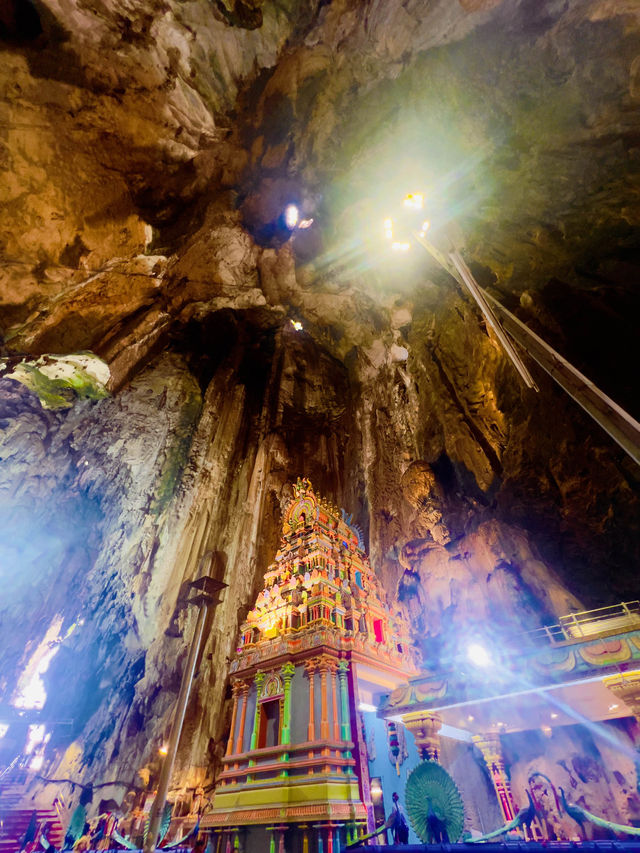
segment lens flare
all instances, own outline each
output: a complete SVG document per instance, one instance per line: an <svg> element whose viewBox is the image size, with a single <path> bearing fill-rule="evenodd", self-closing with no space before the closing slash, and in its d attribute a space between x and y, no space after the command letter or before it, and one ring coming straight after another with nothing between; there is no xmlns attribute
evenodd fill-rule
<svg viewBox="0 0 640 853"><path fill-rule="evenodd" d="M466 654L469 661L475 665L481 667L485 667L489 666L491 662L491 658L487 650L482 645L474 643L467 646Z"/></svg>
<svg viewBox="0 0 640 853"><path fill-rule="evenodd" d="M416 210L421 210L424 206L424 195L421 193L410 193L405 197L403 201L403 205L408 208Z"/></svg>
<svg viewBox="0 0 640 853"><path fill-rule="evenodd" d="M291 230L295 228L298 222L299 218L299 210L297 206L293 204L289 204L285 209L284 214L285 223L287 228Z"/></svg>

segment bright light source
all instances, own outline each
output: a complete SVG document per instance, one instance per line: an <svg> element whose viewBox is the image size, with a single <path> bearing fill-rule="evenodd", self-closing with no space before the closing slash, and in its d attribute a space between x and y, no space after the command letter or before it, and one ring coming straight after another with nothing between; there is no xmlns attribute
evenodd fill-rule
<svg viewBox="0 0 640 853"><path fill-rule="evenodd" d="M376 706L365 702L360 702L357 708L361 711L368 712L373 712L377 711Z"/></svg>
<svg viewBox="0 0 640 853"><path fill-rule="evenodd" d="M547 736L550 737L552 734L552 728L549 726L547 726L546 725L541 727L542 732Z"/></svg>
<svg viewBox="0 0 640 853"><path fill-rule="evenodd" d="M44 753L42 753L34 756L29 765L29 768L34 771L37 771L43 768L42 767L44 762Z"/></svg>
<svg viewBox="0 0 640 853"><path fill-rule="evenodd" d="M421 230L422 232L426 232L430 227L430 222L427 220L425 220L422 225L422 229Z"/></svg>
<svg viewBox="0 0 640 853"><path fill-rule="evenodd" d="M159 754L164 756L168 754L168 748L167 746L163 744L158 750Z"/></svg>
<svg viewBox="0 0 640 853"><path fill-rule="evenodd" d="M467 647L466 654L469 661L475 665L481 667L488 667L491 663L491 658L487 650L480 644L473 643Z"/></svg>
<svg viewBox="0 0 640 853"><path fill-rule="evenodd" d="M45 724L32 724L28 726L27 735L27 739L24 749L25 756L33 753L37 746L39 746L45 739Z"/></svg>
<svg viewBox="0 0 640 853"><path fill-rule="evenodd" d="M421 193L409 193L403 201L403 205L408 208L416 210L422 209L424 205L424 195Z"/></svg>
<svg viewBox="0 0 640 853"><path fill-rule="evenodd" d="M407 252L410 248L410 243L404 242L393 242L390 248L394 251Z"/></svg>
<svg viewBox="0 0 640 853"><path fill-rule="evenodd" d="M42 709L46 701L47 695L42 677L47 671L52 660L59 650L62 639L60 632L63 620L61 616L56 616L53 620L43 639L34 651L18 680L17 687L12 699L12 705L18 709Z"/></svg>
<svg viewBox="0 0 640 853"><path fill-rule="evenodd" d="M557 719L558 718L558 714L556 713L551 713L550 717L553 719Z"/></svg>
<svg viewBox="0 0 640 853"><path fill-rule="evenodd" d="M610 705L608 710L611 711L617 710L619 706L617 703L613 703L615 704Z"/></svg>
<svg viewBox="0 0 640 853"><path fill-rule="evenodd" d="M393 237L393 221L389 218L384 221L385 238L391 240Z"/></svg>
<svg viewBox="0 0 640 853"><path fill-rule="evenodd" d="M294 229L298 222L299 218L299 211L297 206L293 204L289 204L285 209L284 213L284 217L286 226L290 229Z"/></svg>
<svg viewBox="0 0 640 853"><path fill-rule="evenodd" d="M295 320L291 320L291 323L293 327L296 331L301 331L303 330L303 326L301 322Z"/></svg>
<svg viewBox="0 0 640 853"><path fill-rule="evenodd" d="M474 721L474 716L470 715L468 715L467 720L470 722Z"/></svg>
<svg viewBox="0 0 640 853"><path fill-rule="evenodd" d="M311 219L305 219L300 221L298 228L302 230L308 229L313 223L314 222L313 218L309 218Z"/></svg>
<svg viewBox="0 0 640 853"><path fill-rule="evenodd" d="M9 725L7 724L0 723L0 741L5 736L9 729Z"/></svg>

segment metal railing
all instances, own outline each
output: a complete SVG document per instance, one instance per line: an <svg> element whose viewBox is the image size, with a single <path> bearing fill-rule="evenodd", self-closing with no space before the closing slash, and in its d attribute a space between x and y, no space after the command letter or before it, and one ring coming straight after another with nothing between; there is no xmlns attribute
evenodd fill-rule
<svg viewBox="0 0 640 853"><path fill-rule="evenodd" d="M575 642L594 637L606 632L623 631L635 628L640 629L640 601L636 600L594 609L573 613L560 617L558 624L544 627L526 633L533 640L546 637L552 644Z"/></svg>

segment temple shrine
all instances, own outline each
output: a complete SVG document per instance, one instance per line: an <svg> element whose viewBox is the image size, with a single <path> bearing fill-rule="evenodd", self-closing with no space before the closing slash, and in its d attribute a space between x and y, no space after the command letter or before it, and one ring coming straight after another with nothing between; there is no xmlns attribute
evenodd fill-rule
<svg viewBox="0 0 640 853"><path fill-rule="evenodd" d="M204 820L218 834L217 850L274 851L336 853L360 833L376 827L361 707L398 688L408 678L417 674L415 653L408 640L409 625L399 612L391 613L364 551L361 534L345 513L316 496L309 481L302 478L294 486L294 494L285 510L280 548L264 576L264 586L241 629L236 658L231 667L233 710L229 739L210 814Z"/></svg>

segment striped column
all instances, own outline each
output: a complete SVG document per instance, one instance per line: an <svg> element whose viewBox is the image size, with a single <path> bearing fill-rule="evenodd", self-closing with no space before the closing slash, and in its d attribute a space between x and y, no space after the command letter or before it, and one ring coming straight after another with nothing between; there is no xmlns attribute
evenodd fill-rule
<svg viewBox="0 0 640 853"><path fill-rule="evenodd" d="M314 742L316 738L315 729L315 696L314 694L316 663L315 659L305 662L305 672L309 682L309 714L307 738L309 742Z"/></svg>
<svg viewBox="0 0 640 853"><path fill-rule="evenodd" d="M341 739L344 741L352 741L350 721L350 714L347 675L349 668L349 662L341 659L338 663L338 675L340 686L341 710Z"/></svg>
<svg viewBox="0 0 640 853"><path fill-rule="evenodd" d="M338 713L338 708L337 693L338 689L337 668L337 664L333 661L330 667L332 687L332 703L333 725L333 737L334 741L340 741L340 725Z"/></svg>
<svg viewBox="0 0 640 853"><path fill-rule="evenodd" d="M234 746L234 737L236 725L238 702L238 698L241 693L241 688L240 686L241 682L235 682L232 686L233 703L232 716L228 741L226 751L226 756L232 754Z"/></svg>
<svg viewBox="0 0 640 853"><path fill-rule="evenodd" d="M266 676L264 672L258 671L255 676L254 681L256 688L256 704L250 746L250 751L254 751L256 749L259 727L261 708L259 700L260 700L262 689Z"/></svg>
<svg viewBox="0 0 640 853"><path fill-rule="evenodd" d="M243 752L244 737L245 729L248 700L249 684L246 682L241 682L241 696L242 708L240 717L240 721L235 748L235 754L239 754Z"/></svg>
<svg viewBox="0 0 640 853"><path fill-rule="evenodd" d="M321 681L321 709L320 736L322 740L329 740L329 733L328 704L327 699L327 685L328 663L327 659L321 659L319 665L319 669Z"/></svg>
<svg viewBox="0 0 640 853"><path fill-rule="evenodd" d="M489 770L494 786L500 807L506 822L512 821L516 813L509 779L507 775L502 751L502 747L499 735L495 733L471 736L473 741L479 749Z"/></svg>

